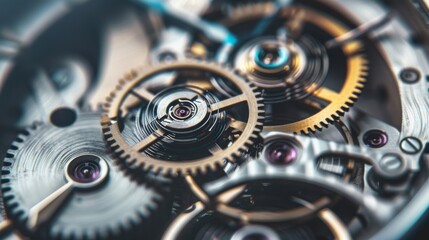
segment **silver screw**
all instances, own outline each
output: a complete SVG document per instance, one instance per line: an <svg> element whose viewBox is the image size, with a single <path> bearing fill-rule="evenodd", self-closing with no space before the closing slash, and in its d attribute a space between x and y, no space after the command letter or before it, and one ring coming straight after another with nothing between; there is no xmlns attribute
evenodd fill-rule
<svg viewBox="0 0 429 240"><path fill-rule="evenodd" d="M415 154L419 153L422 148L422 144L420 140L414 137L407 137L403 139L402 140L400 143L400 147L402 151L408 154Z"/></svg>
<svg viewBox="0 0 429 240"><path fill-rule="evenodd" d="M403 163L402 159L399 155L393 154L387 154L383 156L380 162L380 167L385 171L391 173L395 173L401 170L403 165Z"/></svg>

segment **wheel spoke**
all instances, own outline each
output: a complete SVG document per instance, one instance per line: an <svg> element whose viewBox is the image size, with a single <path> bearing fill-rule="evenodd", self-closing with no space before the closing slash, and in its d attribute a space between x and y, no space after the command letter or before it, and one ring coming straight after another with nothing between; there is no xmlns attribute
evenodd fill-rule
<svg viewBox="0 0 429 240"><path fill-rule="evenodd" d="M191 79L187 81L186 80L186 85L194 86L199 88L207 90L211 90L214 89L213 85L208 81L195 79Z"/></svg>
<svg viewBox="0 0 429 240"><path fill-rule="evenodd" d="M340 96L339 93L336 92L328 88L322 87L321 87L313 93L314 96L322 100L329 102L331 102L336 99Z"/></svg>
<svg viewBox="0 0 429 240"><path fill-rule="evenodd" d="M229 98L213 104L210 106L212 111L214 112L217 111L225 110L225 109L233 107L239 104L243 103L247 101L246 97L244 94L240 94L231 98Z"/></svg>
<svg viewBox="0 0 429 240"><path fill-rule="evenodd" d="M135 88L131 91L129 92L140 99L145 100L149 102L154 98L154 94L150 92L147 88L143 87L139 88Z"/></svg>
<svg viewBox="0 0 429 240"><path fill-rule="evenodd" d="M140 152L141 152L146 149L152 144L162 137L164 134L164 132L158 129L159 130L157 130L135 145L134 148L135 149Z"/></svg>

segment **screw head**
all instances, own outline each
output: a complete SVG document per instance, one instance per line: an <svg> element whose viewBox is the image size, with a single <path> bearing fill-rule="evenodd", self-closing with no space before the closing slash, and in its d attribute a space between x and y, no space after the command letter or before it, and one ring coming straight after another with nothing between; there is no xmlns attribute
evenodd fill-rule
<svg viewBox="0 0 429 240"><path fill-rule="evenodd" d="M409 154L416 154L420 152L423 146L421 141L418 139L414 137L405 137L405 138L401 140L400 145L401 150L406 153Z"/></svg>
<svg viewBox="0 0 429 240"><path fill-rule="evenodd" d="M385 171L391 173L396 173L401 171L404 165L402 158L399 155L395 154L385 154L380 161L380 167Z"/></svg>
<svg viewBox="0 0 429 240"><path fill-rule="evenodd" d="M400 77L402 81L408 84L413 84L419 81L421 77L421 75L419 71L415 69L411 68L409 68L402 70L400 73Z"/></svg>

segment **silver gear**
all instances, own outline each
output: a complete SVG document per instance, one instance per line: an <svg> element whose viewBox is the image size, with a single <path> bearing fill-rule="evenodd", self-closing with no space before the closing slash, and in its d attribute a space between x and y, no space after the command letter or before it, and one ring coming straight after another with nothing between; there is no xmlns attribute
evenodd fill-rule
<svg viewBox="0 0 429 240"><path fill-rule="evenodd" d="M26 222L30 208L47 196L66 183L64 175L64 168L68 160L83 154L94 154L106 159L110 169L107 183L91 191L74 191L68 200L51 221L43 234L44 238L77 239L100 239L124 236L127 232L140 224L151 215L152 210L156 208L161 198L156 191L143 184L133 182L114 166L111 159L105 149L100 126L99 125L99 113L81 113L74 124L65 128L60 128L47 124L38 126L28 130L27 134L18 137L7 154L2 171L2 187L3 197L8 215L21 226Z"/></svg>

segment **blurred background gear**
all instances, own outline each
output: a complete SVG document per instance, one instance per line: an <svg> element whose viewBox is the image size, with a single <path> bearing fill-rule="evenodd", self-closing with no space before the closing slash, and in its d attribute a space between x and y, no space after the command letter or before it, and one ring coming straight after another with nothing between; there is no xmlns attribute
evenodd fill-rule
<svg viewBox="0 0 429 240"><path fill-rule="evenodd" d="M23 231L29 233L27 222L32 208L39 202L65 184L67 180L64 174L66 165L71 159L82 158L82 162L75 166L71 176L84 182L89 181L101 174L102 168L92 159L97 158L105 159L109 167L107 179L103 184L93 189L73 190L48 222L37 230L36 236L43 238L79 239L122 238L133 232L144 232L149 230L142 225L156 210L162 196L146 184L140 184L133 182L119 171L106 152L104 147L98 113L82 113L77 116L76 121L67 126L58 127L50 124L37 125L18 137L8 152L8 156L4 162L2 172L2 189L7 209L7 214L19 224ZM133 197L123 198L128 195Z"/></svg>

